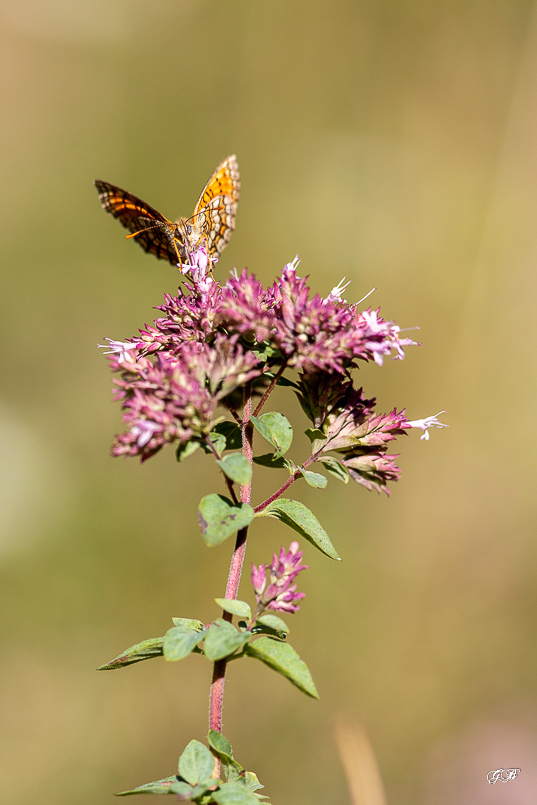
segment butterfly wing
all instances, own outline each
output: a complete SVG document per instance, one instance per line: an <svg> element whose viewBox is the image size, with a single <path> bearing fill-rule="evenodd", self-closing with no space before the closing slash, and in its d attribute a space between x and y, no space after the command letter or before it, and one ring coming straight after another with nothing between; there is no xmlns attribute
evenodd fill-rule
<svg viewBox="0 0 537 805"><path fill-rule="evenodd" d="M159 212L134 195L118 187L98 179L95 183L103 208L120 221L121 224L133 234L137 232L136 240L145 251L153 254L158 258L166 259L175 266L178 262L178 258L174 243L174 225Z"/></svg>
<svg viewBox="0 0 537 805"><path fill-rule="evenodd" d="M206 185L197 203L192 217L196 228L200 230L207 239L209 253L221 253L230 238L231 233L234 229L236 212L240 189L240 178L238 165L235 155L230 155L220 163Z"/></svg>

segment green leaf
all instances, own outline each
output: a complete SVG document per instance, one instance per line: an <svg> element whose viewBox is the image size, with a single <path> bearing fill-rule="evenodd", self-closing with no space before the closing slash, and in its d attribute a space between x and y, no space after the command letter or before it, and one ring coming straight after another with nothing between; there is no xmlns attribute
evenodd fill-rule
<svg viewBox="0 0 537 805"><path fill-rule="evenodd" d="M163 655L163 645L164 637L157 637L148 639L132 646L127 649L121 654L109 662L99 667L97 670L110 670L127 666L131 664Z"/></svg>
<svg viewBox="0 0 537 805"><path fill-rule="evenodd" d="M139 786L131 790L119 792L116 796L124 796L143 793L152 794L169 794L171 791L171 786L176 783L177 783L178 779L176 775L165 778Z"/></svg>
<svg viewBox="0 0 537 805"><path fill-rule="evenodd" d="M316 688L306 665L289 643L280 642L269 637L262 636L245 647L245 654L258 659L287 678L302 691L313 698L319 698Z"/></svg>
<svg viewBox="0 0 537 805"><path fill-rule="evenodd" d="M255 791L264 788L264 785L262 785L254 772L245 771L243 777L244 783L250 791Z"/></svg>
<svg viewBox="0 0 537 805"><path fill-rule="evenodd" d="M237 423L229 421L224 421L217 424L211 432L211 435L215 433L223 435L226 440L226 445L225 449L230 450L240 450L242 447L242 435L240 427Z"/></svg>
<svg viewBox="0 0 537 805"><path fill-rule="evenodd" d="M301 473L308 484L314 488L323 489L327 486L327 479L323 475L313 472L305 470L299 467Z"/></svg>
<svg viewBox="0 0 537 805"><path fill-rule="evenodd" d="M270 628L284 633L288 633L289 629L283 620L276 616L271 614L264 614L257 618L256 623L260 623Z"/></svg>
<svg viewBox="0 0 537 805"><path fill-rule="evenodd" d="M292 387L295 389L300 390L300 386L295 382L291 380L283 375L278 378L277 384L278 386L287 387ZM275 373L271 371L267 371L264 373L264 377L267 377L272 380L275 377Z"/></svg>
<svg viewBox="0 0 537 805"><path fill-rule="evenodd" d="M253 457L253 462L259 465L271 468L284 469L288 469L291 474L296 470L295 464L282 456L276 459L274 457L274 453L268 453Z"/></svg>
<svg viewBox="0 0 537 805"><path fill-rule="evenodd" d="M256 516L268 516L276 518L292 528L326 555L333 559L340 559L330 539L313 513L303 503L285 498L278 498L261 511Z"/></svg>
<svg viewBox="0 0 537 805"><path fill-rule="evenodd" d="M175 616L172 620L175 626L184 628L185 629L193 631L201 631L205 628L202 622L196 619L175 618Z"/></svg>
<svg viewBox="0 0 537 805"><path fill-rule="evenodd" d="M247 458L240 453L232 453L225 456L223 460L216 462L227 476L233 481L245 485L250 481L252 474L252 468Z"/></svg>
<svg viewBox="0 0 537 805"><path fill-rule="evenodd" d="M292 427L288 420L281 413L275 412L267 412L258 418L251 415L251 421L260 434L272 445L276 448L274 457L278 458L287 452L292 442L293 434Z"/></svg>
<svg viewBox="0 0 537 805"><path fill-rule="evenodd" d="M174 782L169 792L180 795L183 800L187 799L191 801L196 794L196 787L192 786L185 782L181 780ZM203 792L207 789L203 788L201 792Z"/></svg>
<svg viewBox="0 0 537 805"><path fill-rule="evenodd" d="M212 775L215 763L213 755L205 745L196 740L191 740L179 758L179 773L182 778L192 785L204 782Z"/></svg>
<svg viewBox="0 0 537 805"><path fill-rule="evenodd" d="M277 348L272 346L267 342L259 342L252 351L254 355L258 358L259 362L266 363L269 359L281 357L281 351ZM267 372L263 374L263 378L267 375L271 380L274 376L273 373Z"/></svg>
<svg viewBox="0 0 537 805"><path fill-rule="evenodd" d="M208 742L212 749L219 755L224 754L230 757L233 757L232 746L228 739L221 733L211 728L208 733Z"/></svg>
<svg viewBox="0 0 537 805"><path fill-rule="evenodd" d="M317 461L323 465L327 471L339 480L346 484L349 482L349 473L344 465L342 465L340 461L331 456L324 456Z"/></svg>
<svg viewBox="0 0 537 805"><path fill-rule="evenodd" d="M224 435L217 432L213 431L209 434L209 438L215 449L219 455L226 449L226 439ZM206 442L202 442L201 445L205 453L214 455L213 451L209 445Z"/></svg>
<svg viewBox="0 0 537 805"><path fill-rule="evenodd" d="M243 768L233 757L232 748L230 742L220 733L214 730L209 730L208 737L209 744L222 762L222 765L227 781L231 781L240 779Z"/></svg>
<svg viewBox="0 0 537 805"><path fill-rule="evenodd" d="M226 497L213 493L202 498L199 507L198 518L202 534L207 545L212 546L217 545L236 532L250 523L254 516L254 510L249 504L241 503L236 506Z"/></svg>
<svg viewBox="0 0 537 805"><path fill-rule="evenodd" d="M248 789L244 783L238 782L227 782L221 785L219 789L212 795L214 801L219 805L259 805L259 799Z"/></svg>
<svg viewBox="0 0 537 805"><path fill-rule="evenodd" d="M199 449L200 445L200 442L196 440L191 440L183 443L180 443L176 449L176 460L180 462L184 461L187 458Z"/></svg>
<svg viewBox="0 0 537 805"><path fill-rule="evenodd" d="M204 653L212 662L227 657L232 654L252 637L250 633L241 633L230 623L221 619L217 619L211 624L204 643Z"/></svg>
<svg viewBox="0 0 537 805"><path fill-rule="evenodd" d="M319 429L315 428L307 428L304 432L312 443L316 441L325 441L327 437L325 433Z"/></svg>
<svg viewBox="0 0 537 805"><path fill-rule="evenodd" d="M170 661L177 661L189 655L203 638L207 631L201 631L186 629L180 626L176 626L169 629L166 634L164 639L163 650L165 660Z"/></svg>
<svg viewBox="0 0 537 805"><path fill-rule="evenodd" d="M251 609L247 602L234 599L215 598L215 602L225 611L233 615L235 615L248 621L251 621Z"/></svg>

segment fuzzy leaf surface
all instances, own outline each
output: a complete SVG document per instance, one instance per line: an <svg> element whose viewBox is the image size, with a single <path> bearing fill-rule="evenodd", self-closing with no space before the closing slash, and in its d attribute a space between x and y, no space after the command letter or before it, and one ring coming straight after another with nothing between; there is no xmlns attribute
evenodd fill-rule
<svg viewBox="0 0 537 805"><path fill-rule="evenodd" d="M180 443L176 449L176 460L180 462L184 461L187 458L199 449L201 445L199 441L192 440L182 443Z"/></svg>
<svg viewBox="0 0 537 805"><path fill-rule="evenodd" d="M164 639L163 650L165 660L170 661L177 661L189 655L202 639L206 633L206 630L201 631L193 630L178 626L173 626L166 634Z"/></svg>
<svg viewBox="0 0 537 805"><path fill-rule="evenodd" d="M208 737L208 742L220 759L227 781L232 781L240 779L243 768L233 757L232 747L229 741L220 733L214 730L209 730Z"/></svg>
<svg viewBox="0 0 537 805"><path fill-rule="evenodd" d="M204 782L210 777L214 769L214 757L208 748L203 744L196 740L191 740L179 758L179 775L192 786Z"/></svg>
<svg viewBox="0 0 537 805"><path fill-rule="evenodd" d="M256 623L260 623L276 631L279 631L284 633L288 633L289 629L283 620L277 616L269 613L266 613L257 618Z"/></svg>
<svg viewBox="0 0 537 805"><path fill-rule="evenodd" d="M221 619L217 619L211 624L204 643L204 654L212 661L222 659L231 655L246 642L251 638L251 634L238 632L236 628L228 622Z"/></svg>
<svg viewBox="0 0 537 805"><path fill-rule="evenodd" d="M282 456L291 446L293 435L292 427L288 420L281 413L275 412L267 412L258 417L251 416L251 422L262 436L273 446L276 448L274 455L276 459Z"/></svg>
<svg viewBox="0 0 537 805"><path fill-rule="evenodd" d="M176 794L182 797L180 801L184 801L188 800L192 801L194 796L196 795L196 787L191 785L186 782L182 780L178 780L170 787L170 793ZM202 789L203 791L207 789Z"/></svg>
<svg viewBox="0 0 537 805"><path fill-rule="evenodd" d="M291 499L279 498L268 505L256 516L270 516L283 522L309 541L323 553L333 559L340 559L328 535L312 512L302 503Z"/></svg>
<svg viewBox="0 0 537 805"><path fill-rule="evenodd" d="M217 432L214 430L209 434L209 438L213 446L220 456L226 448L226 438L224 435ZM201 442L201 446L205 453L210 454L214 454L210 446L206 442Z"/></svg>
<svg viewBox="0 0 537 805"><path fill-rule="evenodd" d="M213 794L214 801L219 805L259 805L259 800L242 782L226 782Z"/></svg>
<svg viewBox="0 0 537 805"><path fill-rule="evenodd" d="M224 459L216 462L229 479L245 486L250 480L252 476L252 468L247 458L241 453L230 453L224 457Z"/></svg>
<svg viewBox="0 0 537 805"><path fill-rule="evenodd" d="M348 484L350 476L346 468L335 458L331 456L324 456L318 460L325 468L327 472L331 474L339 480L346 484Z"/></svg>
<svg viewBox="0 0 537 805"><path fill-rule="evenodd" d="M312 443L317 441L322 442L326 441L326 435L320 429L314 428L307 428L304 432Z"/></svg>
<svg viewBox="0 0 537 805"><path fill-rule="evenodd" d="M314 698L319 698L316 688L308 668L304 662L290 645L265 636L262 636L245 647L245 654L258 659L285 677L306 694Z"/></svg>
<svg viewBox="0 0 537 805"><path fill-rule="evenodd" d="M134 663L160 656L163 654L163 647L164 637L157 637L148 639L130 647L111 661L99 667L97 670L110 670L127 666Z"/></svg>
<svg viewBox="0 0 537 805"><path fill-rule="evenodd" d="M208 742L212 749L213 748L218 755L223 754L233 757L232 747L230 741L221 733L211 728L208 733Z"/></svg>
<svg viewBox="0 0 537 805"><path fill-rule="evenodd" d="M324 489L327 485L327 479L323 475L310 471L299 468L302 475L308 484L314 488L320 489Z"/></svg>
<svg viewBox="0 0 537 805"><path fill-rule="evenodd" d="M251 609L247 602L234 599L215 598L215 602L225 611L233 615L235 615L248 621L251 621Z"/></svg>
<svg viewBox="0 0 537 805"><path fill-rule="evenodd" d="M237 423L229 421L224 421L217 424L210 434L217 433L224 436L226 440L226 445L225 449L230 450L240 450L242 446L242 435L240 427Z"/></svg>
<svg viewBox="0 0 537 805"><path fill-rule="evenodd" d="M139 786L131 790L119 792L116 796L124 796L143 793L152 794L169 794L171 791L171 786L176 783L177 783L178 779L176 775L165 778Z"/></svg>
<svg viewBox="0 0 537 805"><path fill-rule="evenodd" d="M253 457L253 463L270 468L283 469L288 469L290 473L295 472L295 465L289 460L282 456L274 460L274 453L268 453Z"/></svg>
<svg viewBox="0 0 537 805"><path fill-rule="evenodd" d="M204 628L204 624L200 621L196 619L179 618L173 617L172 620L175 626L184 628L185 629L193 631L202 631Z"/></svg>
<svg viewBox="0 0 537 805"><path fill-rule="evenodd" d="M198 517L200 528L205 541L208 546L217 545L242 528L250 524L254 516L254 509L248 504L244 503L234 506L231 500L221 495L212 493L202 498L199 506Z"/></svg>

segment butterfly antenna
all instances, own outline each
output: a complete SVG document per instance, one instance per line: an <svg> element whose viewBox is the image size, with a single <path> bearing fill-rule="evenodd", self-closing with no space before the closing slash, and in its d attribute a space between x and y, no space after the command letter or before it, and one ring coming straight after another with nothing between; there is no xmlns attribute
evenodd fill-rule
<svg viewBox="0 0 537 805"><path fill-rule="evenodd" d="M154 225L147 227L146 227L133 233L126 235L126 238L129 239L134 237L144 232L152 229L159 228L159 224L155 225Z"/></svg>

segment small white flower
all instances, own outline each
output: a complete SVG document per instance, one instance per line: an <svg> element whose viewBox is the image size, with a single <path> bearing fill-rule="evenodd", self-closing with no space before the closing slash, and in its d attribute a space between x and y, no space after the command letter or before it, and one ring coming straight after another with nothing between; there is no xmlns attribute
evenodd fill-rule
<svg viewBox="0 0 537 805"><path fill-rule="evenodd" d="M107 346L111 347L108 351L102 354L118 354L118 363L123 363L128 356L127 355L128 351L136 348L132 343L113 340L109 338L104 339L109 341L109 345L98 345L99 348L107 349Z"/></svg>
<svg viewBox="0 0 537 805"><path fill-rule="evenodd" d="M438 421L436 418L446 410L442 410L435 415L409 422L409 427L418 428L424 431L423 435L419 438L428 442L429 438L428 428L445 428L450 426Z"/></svg>
<svg viewBox="0 0 537 805"><path fill-rule="evenodd" d="M326 303L332 303L340 301L347 303L345 299L343 299L342 295L345 290L351 283L351 281L345 282L346 277L342 277L344 278L333 288L328 296L324 301Z"/></svg>

